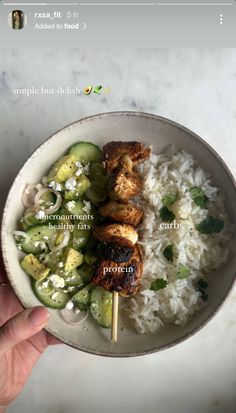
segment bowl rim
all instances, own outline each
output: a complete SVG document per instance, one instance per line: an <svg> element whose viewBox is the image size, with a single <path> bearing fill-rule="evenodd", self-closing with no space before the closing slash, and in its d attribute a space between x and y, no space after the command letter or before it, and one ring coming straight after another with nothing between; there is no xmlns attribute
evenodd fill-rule
<svg viewBox="0 0 236 413"><path fill-rule="evenodd" d="M236 182L232 173L224 161L220 156L206 141L191 130L179 123L159 115L138 111L111 111L109 112L104 112L82 118L66 125L52 134L41 143L28 157L16 175L11 185L7 195L3 211L1 226L1 252L5 269L7 274L8 279L15 295L23 307L27 307L23 300L20 296L14 282L14 278L11 273L10 267L7 259L7 255L5 245L5 240L6 236L5 232L7 213L13 187L23 169L35 154L41 151L41 148L44 146L56 135L70 127L84 123L90 122L94 119L100 119L112 116L114 117L119 116L134 116L158 120L161 122L174 126L190 135L195 142L200 142L207 150L211 152L213 156L217 158L222 167L228 175L235 192L236 192ZM79 345L76 345L69 340L63 337L52 329L46 326L44 329L58 339L63 343L68 345L73 348L96 356L101 356L115 358L124 358L141 356L156 353L170 348L183 342L194 335L208 324L215 316L222 307L233 288L236 281L236 271L233 280L226 291L219 304L203 322L184 335L170 343L153 348L149 350L124 353L91 350Z"/></svg>

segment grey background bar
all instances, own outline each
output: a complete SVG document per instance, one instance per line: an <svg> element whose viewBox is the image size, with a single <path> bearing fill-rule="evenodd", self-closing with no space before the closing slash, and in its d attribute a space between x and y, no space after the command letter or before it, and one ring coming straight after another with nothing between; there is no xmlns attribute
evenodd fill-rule
<svg viewBox="0 0 236 413"><path fill-rule="evenodd" d="M77 0L66 1L64 0L46 0L41 2L36 0L23 0L21 1L7 0L1 3L7 4L11 4L13 3L18 4L25 3L23 4L44 3L56 4L65 3L63 4L69 3L73 3L84 6L88 5L101 4L109 4L114 5L119 4L123 5L130 4L167 4L165 5L172 4L198 4L202 5L207 4L223 4L234 3L234 0L230 1L231 0L167 0L169 1L163 0L155 1L149 0L151 1L139 0L126 0L128 1L122 0L88 0L90 1L82 0L81 1Z"/></svg>
<svg viewBox="0 0 236 413"><path fill-rule="evenodd" d="M224 5L214 5L212 0L207 0L204 4L212 3L207 6L194 5L192 0L191 5L167 6L167 2L163 2L164 6L135 5L117 6L87 6L71 6L69 2L64 6L60 5L46 6L42 5L38 6L20 6L20 2L15 6L0 4L0 36L3 47L44 47L45 45L53 47L152 47L204 47L208 46L223 47L236 47L236 2L229 2L223 1ZM25 12L27 16L27 26L19 31L12 30L8 24L8 13L17 8ZM44 29L35 29L36 24L62 24L62 30ZM61 12L61 19L35 18L35 13L51 13L52 18L57 11ZM65 22L70 25L79 24L79 28L66 30L64 26ZM66 18L67 13L76 14L76 17ZM219 24L221 14L223 18L223 24Z"/></svg>

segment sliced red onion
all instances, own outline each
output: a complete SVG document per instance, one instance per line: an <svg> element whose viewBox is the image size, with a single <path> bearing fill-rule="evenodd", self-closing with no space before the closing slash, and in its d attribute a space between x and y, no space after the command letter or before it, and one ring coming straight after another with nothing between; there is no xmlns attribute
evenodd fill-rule
<svg viewBox="0 0 236 413"><path fill-rule="evenodd" d="M72 309L68 309L65 307L64 309L60 311L61 316L65 322L66 321L68 324L73 325L77 325L81 323L86 320L89 314L89 311L81 311L78 313L77 313Z"/></svg>
<svg viewBox="0 0 236 413"><path fill-rule="evenodd" d="M36 187L38 191L42 189L43 187L44 186L40 183L36 184L35 187Z"/></svg>
<svg viewBox="0 0 236 413"><path fill-rule="evenodd" d="M53 213L57 211L60 207L62 202L62 198L60 193L48 188L43 188L39 190L34 199L34 207L37 209L43 210L46 213ZM50 208L43 208L41 204L40 203L40 199L43 194L49 192L50 192L56 195L56 201L54 205L49 207Z"/></svg>
<svg viewBox="0 0 236 413"><path fill-rule="evenodd" d="M27 238L29 241L30 237L30 236L24 232L22 231L14 231L13 234L14 238L15 236L16 241L19 241L20 243L20 239L18 238L24 238L27 242Z"/></svg>
<svg viewBox="0 0 236 413"><path fill-rule="evenodd" d="M27 208L32 208L34 205L35 196L36 196L38 189L37 190L37 185L33 184L28 184L30 185L27 185L23 193L22 198L23 205Z"/></svg>
<svg viewBox="0 0 236 413"><path fill-rule="evenodd" d="M51 251L55 252L59 251L68 245L68 243L70 239L70 232L69 230L65 230L64 232L64 236L60 244L59 245L55 245L55 241L57 237L57 234L54 234L49 240L48 245Z"/></svg>
<svg viewBox="0 0 236 413"><path fill-rule="evenodd" d="M32 214L34 215L35 213L33 209L31 208L27 209L26 209L25 213L22 219L28 226L31 226L32 224L31 217L32 219Z"/></svg>

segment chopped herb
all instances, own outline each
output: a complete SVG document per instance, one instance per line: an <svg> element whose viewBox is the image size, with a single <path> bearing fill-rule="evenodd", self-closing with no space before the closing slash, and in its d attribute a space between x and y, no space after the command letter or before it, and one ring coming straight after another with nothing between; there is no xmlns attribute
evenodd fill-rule
<svg viewBox="0 0 236 413"><path fill-rule="evenodd" d="M150 289L155 291L159 291L158 290L166 288L167 284L168 284L167 281L161 278L159 278L155 280L151 283L151 285Z"/></svg>
<svg viewBox="0 0 236 413"><path fill-rule="evenodd" d="M165 206L163 206L159 211L161 219L162 219L162 221L166 222L170 222L174 221L175 217L175 214L171 211Z"/></svg>
<svg viewBox="0 0 236 413"><path fill-rule="evenodd" d="M201 294L201 297L203 301L206 301L208 299L208 295L205 290L207 289L208 285L208 284L205 280L201 279L199 279L197 285L198 285L198 289Z"/></svg>
<svg viewBox="0 0 236 413"><path fill-rule="evenodd" d="M203 209L206 207L206 203L208 200L208 198L204 193L201 188L200 188L196 186L190 189L190 193L192 198L196 205Z"/></svg>
<svg viewBox="0 0 236 413"><path fill-rule="evenodd" d="M180 265L179 265L176 276L177 279L184 279L188 277L190 273L190 269L186 266L182 264Z"/></svg>
<svg viewBox="0 0 236 413"><path fill-rule="evenodd" d="M171 245L169 245L164 249L163 254L164 256L167 260L172 262L173 260L173 245L169 244Z"/></svg>
<svg viewBox="0 0 236 413"><path fill-rule="evenodd" d="M223 229L224 225L224 221L214 218L213 217L209 215L208 217L199 223L196 227L199 232L205 234L209 234L218 233Z"/></svg>
<svg viewBox="0 0 236 413"><path fill-rule="evenodd" d="M177 194L178 193L174 194L169 193L165 195L162 200L164 206L170 206L176 202L177 198Z"/></svg>

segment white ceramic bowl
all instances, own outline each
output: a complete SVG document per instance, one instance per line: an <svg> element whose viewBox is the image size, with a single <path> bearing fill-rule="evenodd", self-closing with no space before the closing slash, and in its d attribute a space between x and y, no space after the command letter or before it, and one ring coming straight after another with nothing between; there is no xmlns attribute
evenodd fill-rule
<svg viewBox="0 0 236 413"><path fill-rule="evenodd" d="M80 120L64 128L49 138L31 155L18 174L10 190L4 210L2 230L2 244L4 261L8 276L16 295L25 307L40 305L31 288L29 277L24 273L19 264L20 252L16 247L12 234L17 227L17 221L22 216L23 208L21 197L26 184L30 182L39 182L54 162L74 143L81 140L93 142L101 146L110 140L133 140L142 141L148 144L152 144L156 153L162 152L170 144L174 144L178 147L191 153L200 163L203 168L210 173L214 180L215 185L223 190L226 202L227 210L232 223L236 221L235 217L236 193L235 184L232 176L224 163L214 150L200 138L186 128L171 121L151 114L132 112L111 112L97 115ZM134 356L154 352L169 347L186 339L208 322L222 304L229 293L235 279L236 256L231 252L235 250L236 237L230 239L231 254L228 262L216 272L209 285L209 293L210 301L208 306L197 313L193 319L184 327L174 326L165 327L154 334L146 335L138 335L131 329L118 332L118 343L110 343L110 330L99 328L94 321L90 318L78 326L71 326L62 319L59 310L50 310L50 319L46 329L51 333L67 344L84 351L100 355L119 357L124 356Z"/></svg>

